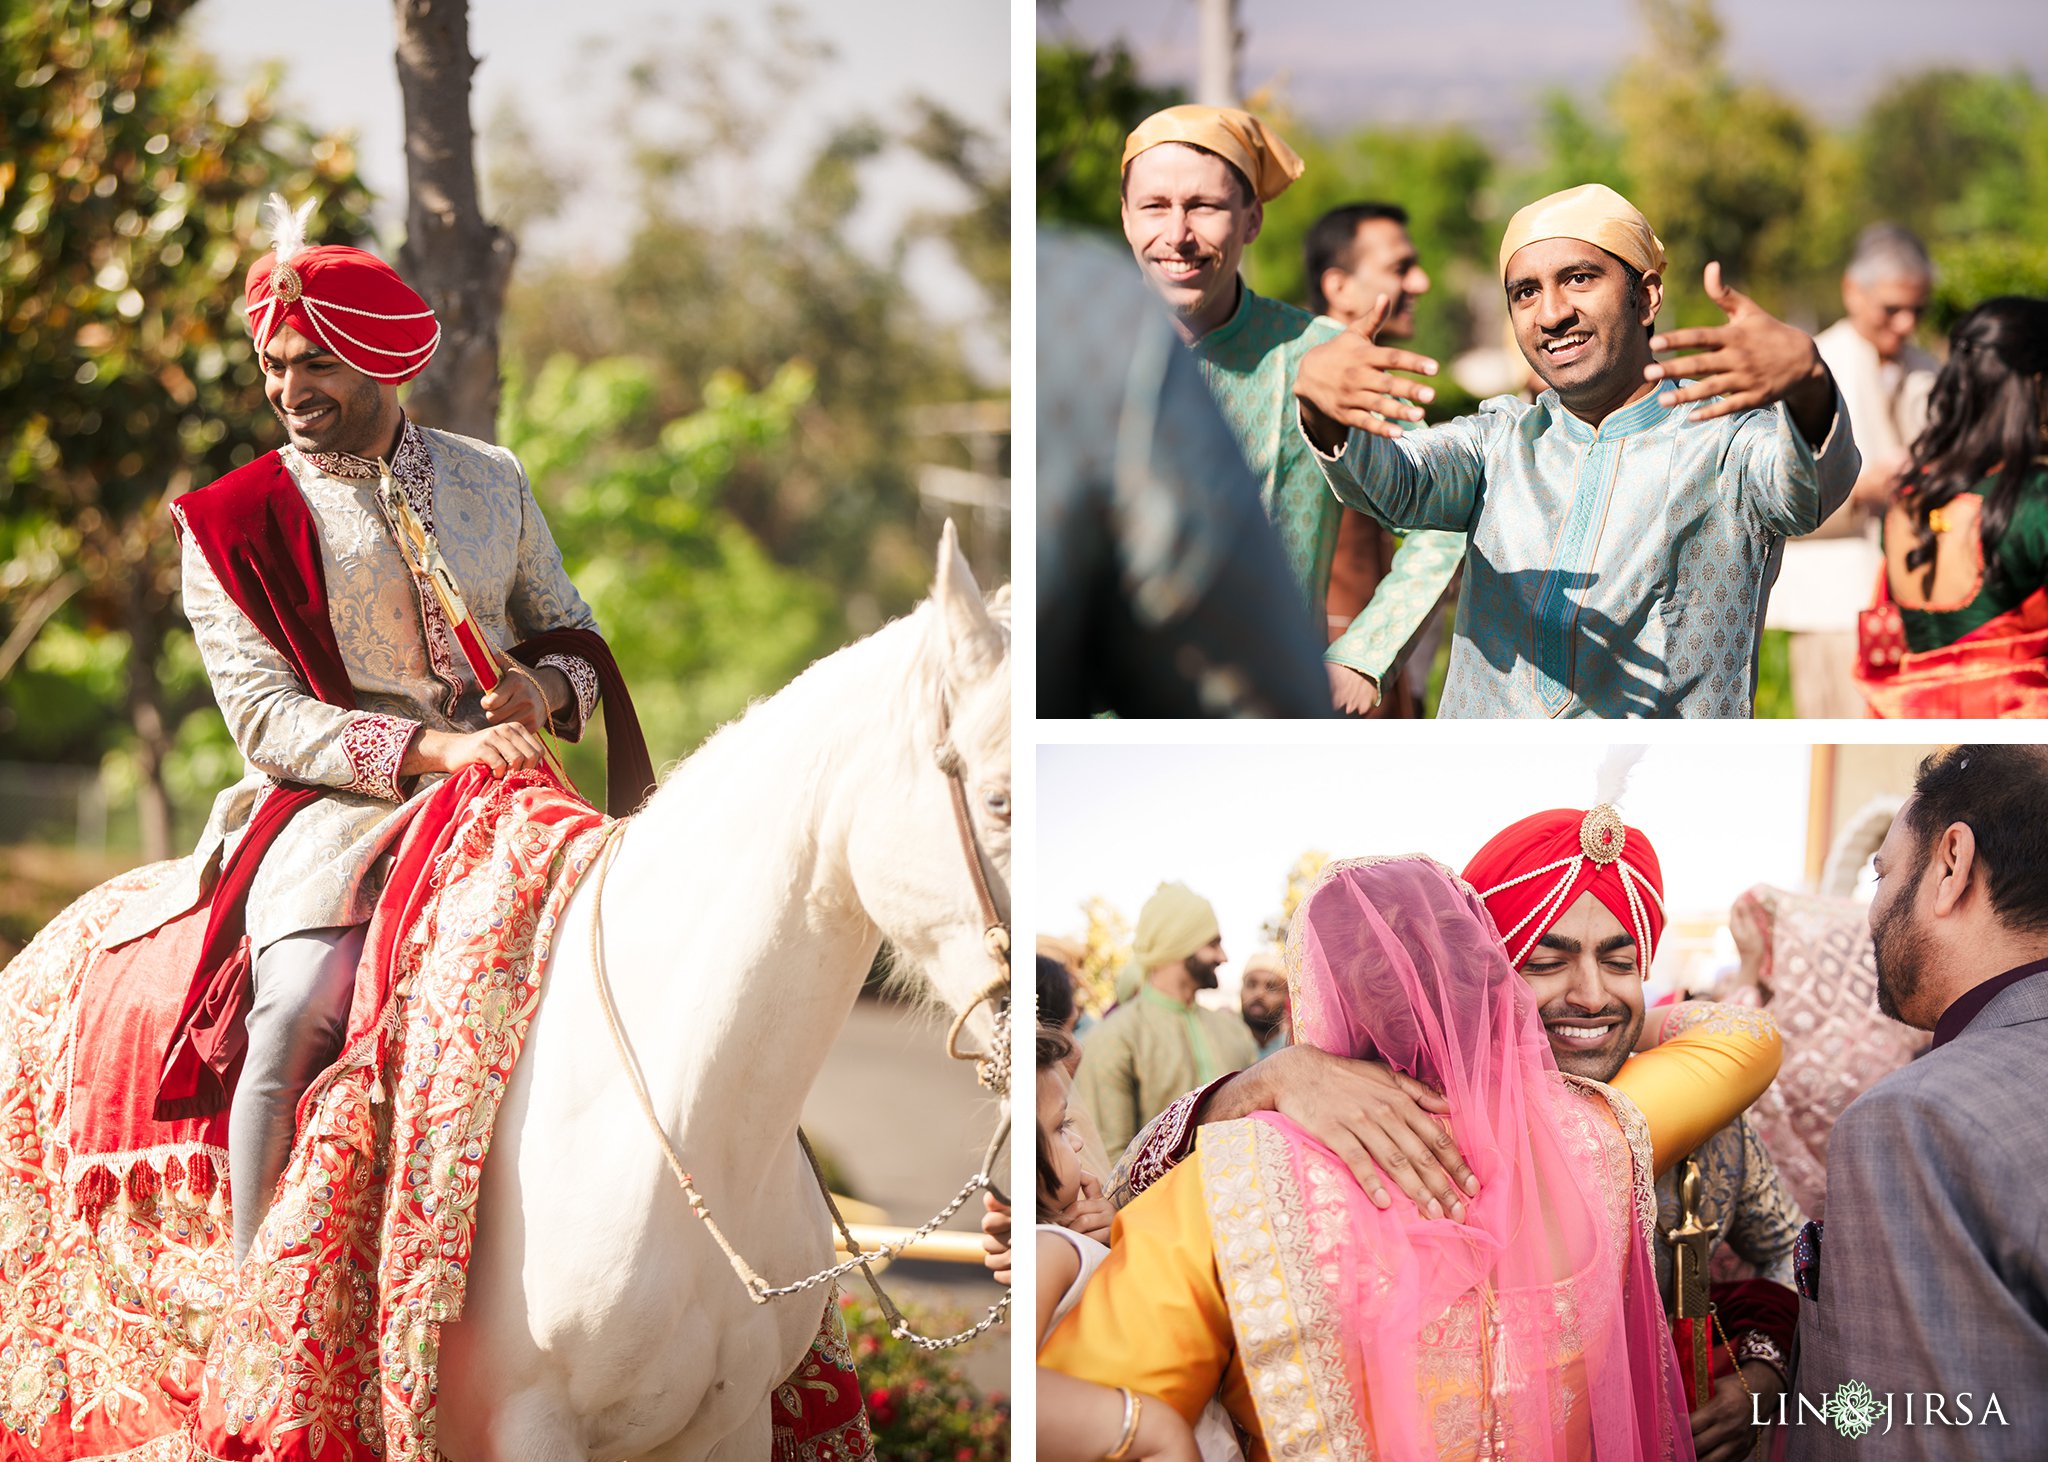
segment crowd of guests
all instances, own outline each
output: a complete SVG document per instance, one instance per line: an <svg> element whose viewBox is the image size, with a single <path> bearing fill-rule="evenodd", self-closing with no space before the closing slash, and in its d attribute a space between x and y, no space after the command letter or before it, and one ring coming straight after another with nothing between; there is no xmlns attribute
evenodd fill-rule
<svg viewBox="0 0 2048 1462"><path fill-rule="evenodd" d="M1212 907L1189 888L1163 884L1138 919L1134 982L1107 1015L1082 1029L1067 968L1041 958L1037 1101L1038 1454L1045 1459L1207 1458L2014 1458L2037 1455L2048 1408L2047 1119L2024 1079L2048 1051L2048 750L2009 745L1948 748L1927 758L1878 855L1872 905L1759 889L1731 915L1742 965L1720 998L1645 1004L1644 979L1665 927L1665 885L1654 845L1611 806L1542 811L1509 824L1456 871L1423 856L1345 860L1325 868L1292 917L1282 951L1245 961L1238 1011L1203 1004L1227 958ZM1008 1264L1008 1220L995 1215L991 1245Z"/></svg>
<svg viewBox="0 0 2048 1462"><path fill-rule="evenodd" d="M1305 164L1262 119L1243 110L1181 105L1148 117L1126 139L1120 214L1135 265L1053 235L1040 244L1040 714L1419 715L1440 644L1449 639L1438 715L1751 715L1764 628L1790 630L1793 707L1802 716L2048 715L2048 452L2041 381L2048 368L2048 300L1988 299L1957 322L1941 362L1915 342L1934 290L1934 266L1917 238L1888 222L1865 228L1844 270L1842 320L1814 335L1775 319L1702 260L1706 294L1727 316L1722 327L1657 332L1670 261L1649 220L1612 189L1592 183L1535 200L1511 218L1499 251L1499 286L1526 382L1459 418L1422 427L1439 363L1405 348L1432 283L1398 202L1348 203L1321 216L1304 236L1305 308L1256 294L1238 272L1268 205L1301 176Z"/></svg>

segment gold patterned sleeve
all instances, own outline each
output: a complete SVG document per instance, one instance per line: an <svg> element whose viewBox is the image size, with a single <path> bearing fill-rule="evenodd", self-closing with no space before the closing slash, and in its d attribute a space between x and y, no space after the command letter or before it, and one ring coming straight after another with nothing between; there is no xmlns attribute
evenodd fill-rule
<svg viewBox="0 0 2048 1462"><path fill-rule="evenodd" d="M1216 1265L1199 1164L1189 1162L1173 1170L1116 1217L1109 1254L1092 1277L1073 1311L1051 1332L1039 1354L1040 1363L1071 1376L1108 1386L1125 1386L1163 1400L1192 1425L1222 1384L1232 1351L1233 1332Z"/></svg>
<svg viewBox="0 0 2048 1462"><path fill-rule="evenodd" d="M1696 1001L1666 1018L1660 1043L1630 1058L1611 1084L1638 1105L1649 1125L1655 1170L1660 1174L1745 1110L1771 1085L1782 1058L1782 1040L1770 1012L1745 1006Z"/></svg>
<svg viewBox="0 0 2048 1462"><path fill-rule="evenodd" d="M400 778L404 755L421 728L414 720L332 706L311 695L288 661L265 639L222 587L195 540L187 533L182 554L182 600L213 693L230 734L249 765L280 780L334 788L397 802L405 797Z"/></svg>

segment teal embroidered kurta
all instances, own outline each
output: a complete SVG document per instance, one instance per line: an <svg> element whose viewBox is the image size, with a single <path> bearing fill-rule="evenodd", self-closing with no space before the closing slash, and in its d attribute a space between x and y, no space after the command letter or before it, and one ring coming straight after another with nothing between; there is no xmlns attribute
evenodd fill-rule
<svg viewBox="0 0 2048 1462"><path fill-rule="evenodd" d="M1341 325L1284 302L1263 297L1244 285L1232 318L1193 344L1202 374L1261 487L1262 504L1277 531L1314 623L1321 626L1341 517L1341 506L1331 492L1312 448L1299 431L1293 384L1303 354L1342 332ZM1456 533L1408 534L1368 605L1325 657L1382 679L1441 596L1460 560L1464 543Z"/></svg>
<svg viewBox="0 0 2048 1462"><path fill-rule="evenodd" d="M1666 410L1653 393L1608 417L1597 430L1567 411L1548 390L1533 404L1508 395L1487 400L1474 415L1404 434L1398 442L1354 430L1338 458L1318 457L1338 498L1394 528L1467 532L1465 574L1440 716L1749 716L1764 612L1786 537L1810 532L1845 500L1861 464L1839 392L1827 437L1815 452L1782 405L1696 422L1690 405Z"/></svg>

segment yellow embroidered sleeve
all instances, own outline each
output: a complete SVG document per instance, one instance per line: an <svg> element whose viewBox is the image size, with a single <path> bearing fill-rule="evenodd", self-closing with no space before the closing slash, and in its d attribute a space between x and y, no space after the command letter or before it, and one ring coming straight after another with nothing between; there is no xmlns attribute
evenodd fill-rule
<svg viewBox="0 0 2048 1462"><path fill-rule="evenodd" d="M1126 1207L1115 1219L1110 1252L1088 1284L1076 1306L1047 1339L1039 1354L1039 1363L1075 1377L1108 1386L1125 1386L1167 1402L1192 1425L1221 1386L1233 1352L1232 1326L1218 1276L1198 1163L1186 1162L1175 1168Z"/></svg>
<svg viewBox="0 0 2048 1462"><path fill-rule="evenodd" d="M1782 1059L1782 1042L1775 1021L1766 1010L1704 1002L1670 1017L1661 1043L1630 1058L1611 1084L1638 1105L1649 1125L1655 1170L1660 1174L1745 1110L1771 1085Z"/></svg>

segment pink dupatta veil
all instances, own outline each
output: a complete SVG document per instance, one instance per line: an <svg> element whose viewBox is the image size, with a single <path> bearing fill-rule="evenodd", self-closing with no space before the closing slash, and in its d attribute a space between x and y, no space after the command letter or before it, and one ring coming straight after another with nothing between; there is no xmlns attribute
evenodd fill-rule
<svg viewBox="0 0 2048 1462"><path fill-rule="evenodd" d="M1378 1210L1332 1153L1283 1118L1266 1118L1285 1140L1307 1245L1286 1282L1319 1289L1314 1310L1334 1320L1340 1345L1308 1346L1345 1373L1322 1399L1326 1412L1348 1393L1347 1416L1331 1437L1364 1435L1378 1458L1493 1457L1552 1462L1693 1456L1647 1242L1651 1197L1647 1133L1635 1109L1598 1086L1559 1075L1528 988L1511 967L1481 899L1449 870L1418 857L1334 863L1300 906L1289 934L1288 963L1297 1040L1345 1056L1373 1056L1445 1092L1452 1128L1482 1187L1462 1222L1428 1218L1395 1190L1392 1208Z"/></svg>

